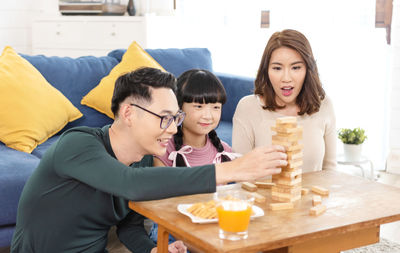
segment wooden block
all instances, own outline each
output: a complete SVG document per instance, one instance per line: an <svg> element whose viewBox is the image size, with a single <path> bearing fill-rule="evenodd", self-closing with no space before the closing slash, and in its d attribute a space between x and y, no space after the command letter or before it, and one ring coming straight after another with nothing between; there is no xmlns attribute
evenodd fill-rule
<svg viewBox="0 0 400 253"><path fill-rule="evenodd" d="M300 175L295 178L290 180L288 180L284 178L280 178L275 182L277 185L281 185L294 186L298 184L299 183L301 183L302 179Z"/></svg>
<svg viewBox="0 0 400 253"><path fill-rule="evenodd" d="M303 158L303 152L300 150L295 150L297 151L292 151L286 152L287 156L287 160L296 160L302 158Z"/></svg>
<svg viewBox="0 0 400 253"><path fill-rule="evenodd" d="M292 176L291 177L290 173L294 173L294 171L292 172L283 172L279 174L279 178L277 178L276 183L278 183L281 181L279 180L291 181L298 180L296 179L302 178L302 174L301 173L299 174L295 174ZM286 185L290 185L292 184L288 184Z"/></svg>
<svg viewBox="0 0 400 253"><path fill-rule="evenodd" d="M328 196L329 194L329 190L325 188L318 186L312 186L312 192L325 196Z"/></svg>
<svg viewBox="0 0 400 253"><path fill-rule="evenodd" d="M289 189L277 188L277 190L271 191L271 195L278 196L288 197L291 196L301 196L301 188L297 187L299 188L296 188L291 191L287 190Z"/></svg>
<svg viewBox="0 0 400 253"><path fill-rule="evenodd" d="M278 175L280 175L285 178L289 178L293 179L297 176L302 174L302 169L296 169L292 171L283 171Z"/></svg>
<svg viewBox="0 0 400 253"><path fill-rule="evenodd" d="M284 210L293 209L294 207L293 203L289 202L291 203L270 203L269 205L269 209L274 211L279 210Z"/></svg>
<svg viewBox="0 0 400 253"><path fill-rule="evenodd" d="M271 188L271 192L287 193L292 194L298 193L300 192L301 194L301 186L289 187L280 187L274 186Z"/></svg>
<svg viewBox="0 0 400 253"><path fill-rule="evenodd" d="M308 194L310 190L307 188L302 188L301 191L301 195L307 195Z"/></svg>
<svg viewBox="0 0 400 253"><path fill-rule="evenodd" d="M273 200L277 202L286 203L290 203L295 202L301 199L301 195L293 197L285 197L275 196L271 196L272 200Z"/></svg>
<svg viewBox="0 0 400 253"><path fill-rule="evenodd" d="M300 162L304 161L303 160L303 158L299 158L295 159L291 158L291 159L288 158L287 160L288 164L292 164Z"/></svg>
<svg viewBox="0 0 400 253"><path fill-rule="evenodd" d="M318 206L316 205L322 204L322 199L320 195L314 195L312 199L312 205L314 206Z"/></svg>
<svg viewBox="0 0 400 253"><path fill-rule="evenodd" d="M293 172L299 169L300 169L300 167L292 168L288 167L290 166L284 166L286 167L281 167L281 171L284 172Z"/></svg>
<svg viewBox="0 0 400 253"><path fill-rule="evenodd" d="M294 161L288 161L288 166L287 164L286 168L291 169L296 169L302 166L303 164L303 160L301 159Z"/></svg>
<svg viewBox="0 0 400 253"><path fill-rule="evenodd" d="M277 135L273 135L272 138L273 141L279 141L284 142L295 143L302 139L302 136L297 134L283 135L283 136L278 134Z"/></svg>
<svg viewBox="0 0 400 253"><path fill-rule="evenodd" d="M276 192L272 192L271 195L272 200L274 200L280 202L294 202L301 199L301 193L299 192L294 194L280 193Z"/></svg>
<svg viewBox="0 0 400 253"><path fill-rule="evenodd" d="M280 189L291 189L296 188L300 189L299 191L301 191L301 185L302 185L301 182L301 181L297 183L292 185L282 184L276 183L276 186L274 186ZM273 186L272 190L274 188Z"/></svg>
<svg viewBox="0 0 400 253"><path fill-rule="evenodd" d="M297 132L289 133L278 132L277 131L276 136L285 137L285 138L298 136L302 137L302 134ZM284 128L286 127L282 127L285 125L279 125L278 128ZM296 130L298 126L296 126L295 128ZM286 129L288 129L287 125L286 128ZM274 126L272 127L276 127L278 126Z"/></svg>
<svg viewBox="0 0 400 253"><path fill-rule="evenodd" d="M296 142L290 142L280 141L272 139L272 144L275 145L279 145L285 147L286 151L287 150L291 147L293 146L297 146L299 144Z"/></svg>
<svg viewBox="0 0 400 253"><path fill-rule="evenodd" d="M311 208L310 209L310 215L315 216L317 216L321 214L326 211L326 206L322 204L320 204Z"/></svg>
<svg viewBox="0 0 400 253"><path fill-rule="evenodd" d="M241 187L246 190L252 192L258 191L257 190L257 186L249 182L243 182Z"/></svg>
<svg viewBox="0 0 400 253"><path fill-rule="evenodd" d="M288 116L286 117L280 117L276 119L276 123L279 124L286 124L290 123L293 124L297 123L297 118L294 116Z"/></svg>
<svg viewBox="0 0 400 253"><path fill-rule="evenodd" d="M298 200L301 199L301 191L300 190L290 193L285 193L273 191L271 193L271 198L276 201L281 202L293 202Z"/></svg>
<svg viewBox="0 0 400 253"><path fill-rule="evenodd" d="M277 122L276 127L281 128L291 129L295 129L297 126L297 124L295 123L288 123L280 124L278 123ZM277 133L280 134L282 133Z"/></svg>
<svg viewBox="0 0 400 253"><path fill-rule="evenodd" d="M286 150L287 151L293 151L300 150L302 149L304 145L302 144L296 144L298 145L293 145L287 148L285 146Z"/></svg>
<svg viewBox="0 0 400 253"><path fill-rule="evenodd" d="M255 202L259 203L263 203L266 202L266 197L256 192L253 192L252 194L255 198Z"/></svg>
<svg viewBox="0 0 400 253"><path fill-rule="evenodd" d="M298 126L295 128L287 128L281 127L273 126L272 125L271 130L277 133L289 134L294 133L302 134L303 129L302 126Z"/></svg>
<svg viewBox="0 0 400 253"><path fill-rule="evenodd" d="M256 182L254 183L258 188L263 189L270 189L271 187L276 185L275 183L271 182Z"/></svg>

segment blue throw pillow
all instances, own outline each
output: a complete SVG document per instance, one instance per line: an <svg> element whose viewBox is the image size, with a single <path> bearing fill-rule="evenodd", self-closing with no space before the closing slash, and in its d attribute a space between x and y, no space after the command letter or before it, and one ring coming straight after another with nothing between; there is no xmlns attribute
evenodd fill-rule
<svg viewBox="0 0 400 253"><path fill-rule="evenodd" d="M111 70L118 62L115 58L106 56L102 57L87 56L76 58L77 59L66 57L49 57L41 55L34 56L24 55L20 55L30 62L45 78L50 84L61 92L83 113L83 117L68 124L60 133L69 128L76 126L80 126L101 127L112 122L112 120L105 115L91 108L80 104L83 97L85 95L97 85L104 76L108 75Z"/></svg>
<svg viewBox="0 0 400 253"><path fill-rule="evenodd" d="M186 71L192 69L196 68L209 70L213 72L211 55L210 51L206 48L191 48L179 49L171 48L169 49L146 49L147 52L167 71L173 74L177 77ZM121 60L123 55L126 51L126 49L118 49L110 52L108 56L115 58L119 63Z"/></svg>

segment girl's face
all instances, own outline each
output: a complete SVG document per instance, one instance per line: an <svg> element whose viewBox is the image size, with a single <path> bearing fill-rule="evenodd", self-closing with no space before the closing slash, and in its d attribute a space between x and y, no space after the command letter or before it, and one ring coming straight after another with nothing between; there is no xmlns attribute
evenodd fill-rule
<svg viewBox="0 0 400 253"><path fill-rule="evenodd" d="M221 117L222 105L221 103L202 103L204 104L194 102L190 103L183 102L182 109L186 114L186 116L182 125L183 130L186 130L185 135L188 133L195 135L203 136L207 134L211 131L215 129L219 123Z"/></svg>
<svg viewBox="0 0 400 253"><path fill-rule="evenodd" d="M303 59L299 53L295 50L287 47L280 47L272 52L268 68L268 75L273 87L275 94L275 98L279 106L287 105L285 106L295 106L296 99L300 92L302 88L306 74L306 65Z"/></svg>

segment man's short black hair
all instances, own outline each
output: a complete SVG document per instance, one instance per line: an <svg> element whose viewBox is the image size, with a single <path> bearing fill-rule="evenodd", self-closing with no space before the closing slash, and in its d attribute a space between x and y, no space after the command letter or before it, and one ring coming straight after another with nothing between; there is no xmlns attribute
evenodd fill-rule
<svg viewBox="0 0 400 253"><path fill-rule="evenodd" d="M176 92L176 79L173 74L168 72L164 72L156 68L144 67L120 76L116 81L113 95L112 100L111 109L114 115L117 116L120 104L128 97L132 97L135 99L151 102L152 100L150 87L153 88L168 88Z"/></svg>

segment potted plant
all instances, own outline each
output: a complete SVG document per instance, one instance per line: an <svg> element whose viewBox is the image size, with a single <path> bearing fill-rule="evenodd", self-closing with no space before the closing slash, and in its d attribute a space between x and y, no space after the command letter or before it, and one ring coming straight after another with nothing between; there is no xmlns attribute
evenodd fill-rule
<svg viewBox="0 0 400 253"><path fill-rule="evenodd" d="M362 144L365 140L367 137L365 134L365 130L361 128L347 129L349 128L341 128L338 132L338 138L343 142L344 146L344 156L345 160L350 162L353 161L359 161L361 156L362 150Z"/></svg>

